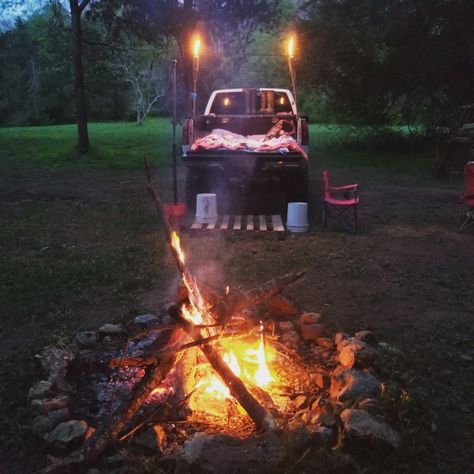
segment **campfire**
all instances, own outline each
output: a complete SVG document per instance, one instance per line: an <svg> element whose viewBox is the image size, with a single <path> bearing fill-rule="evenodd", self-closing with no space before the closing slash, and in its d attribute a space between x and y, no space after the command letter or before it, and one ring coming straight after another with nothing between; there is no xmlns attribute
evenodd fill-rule
<svg viewBox="0 0 474 474"><path fill-rule="evenodd" d="M32 387L29 396L32 409L40 413L33 422L32 431L45 440L51 455L43 473L82 472L86 467L107 465L117 447L126 445L150 449L150 441L161 467L183 463L188 466L174 472L201 472L203 460L195 457L195 444L210 443L205 464L222 463L208 472L222 472L240 465L240 472L260 472L252 468L277 469L285 461L284 439L297 440L297 453L313 448L332 450L344 434L348 440L368 440L393 447L398 447L399 436L381 417L382 385L376 375L388 346L379 346L370 331L362 331L352 336L340 333L329 339L320 314L301 311L281 294L291 284L301 281L305 273L293 273L273 278L259 287L245 290L228 285L219 291L198 283L189 270L179 235L163 221L173 257L182 278L175 301L168 305L161 315L140 315L126 325L105 324L95 332L77 333L75 346L68 348L47 347L39 356L46 378ZM161 202L150 180L149 188L161 216ZM233 436L231 443L229 437L215 438L222 433ZM217 439L219 443L219 456L215 452ZM238 463L251 463L251 468Z"/></svg>

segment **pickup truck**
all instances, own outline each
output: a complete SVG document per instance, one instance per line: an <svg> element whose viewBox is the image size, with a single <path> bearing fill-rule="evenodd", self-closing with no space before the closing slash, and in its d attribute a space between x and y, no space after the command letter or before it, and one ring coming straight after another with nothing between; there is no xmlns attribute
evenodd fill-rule
<svg viewBox="0 0 474 474"><path fill-rule="evenodd" d="M220 203L220 195L227 192L233 187L247 192L259 185L277 186L283 188L285 201L307 201L308 181L308 153L309 137L307 120L299 116L294 98L289 90L274 88L241 88L216 90L210 96L204 114L186 120L182 128L183 160L186 167L186 200L188 207L195 210L195 197L197 193L208 192L215 192Z"/></svg>

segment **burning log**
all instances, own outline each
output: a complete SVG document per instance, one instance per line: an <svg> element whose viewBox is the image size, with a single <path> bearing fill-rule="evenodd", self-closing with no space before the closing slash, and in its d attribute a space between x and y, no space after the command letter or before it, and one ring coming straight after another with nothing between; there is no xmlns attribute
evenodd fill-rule
<svg viewBox="0 0 474 474"><path fill-rule="evenodd" d="M218 349L209 344L201 344L200 348L213 368L227 386L231 394L240 404L243 407L254 422L257 428L263 431L274 431L276 428L276 423L272 415L266 411L263 407L249 392L240 378L235 375L219 354ZM171 306L168 310L169 315L178 322L193 340L198 340L202 337L199 329L196 329L193 324L182 316L177 306Z"/></svg>

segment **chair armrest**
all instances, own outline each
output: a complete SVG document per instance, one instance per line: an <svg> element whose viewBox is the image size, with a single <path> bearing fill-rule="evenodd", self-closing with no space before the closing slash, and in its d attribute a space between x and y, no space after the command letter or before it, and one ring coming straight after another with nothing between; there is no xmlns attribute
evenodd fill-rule
<svg viewBox="0 0 474 474"><path fill-rule="evenodd" d="M358 184L349 184L351 185L347 185L338 187L332 187L328 188L332 191L353 190L357 190Z"/></svg>

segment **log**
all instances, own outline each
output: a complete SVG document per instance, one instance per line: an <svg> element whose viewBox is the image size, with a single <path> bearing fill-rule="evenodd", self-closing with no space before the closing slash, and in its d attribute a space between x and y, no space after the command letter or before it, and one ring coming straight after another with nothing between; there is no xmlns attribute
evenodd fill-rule
<svg viewBox="0 0 474 474"><path fill-rule="evenodd" d="M234 374L227 364L223 360L219 353L218 349L209 344L204 344L199 346L202 351L213 368L227 386L231 394L240 404L254 422L257 428L265 432L273 432L276 428L276 424L272 415L264 409L264 408L252 395L247 389L240 378ZM201 338L200 330L196 329L192 323L187 320L181 315L180 310L177 306L173 306L168 309L168 313L178 322L193 340L197 340Z"/></svg>
<svg viewBox="0 0 474 474"><path fill-rule="evenodd" d="M159 364L145 369L145 374L135 388L130 399L113 421L110 431L111 436L116 439L121 433L128 423L133 417L146 399L150 396L151 392L158 386L165 377L175 362L175 355L170 355L160 360Z"/></svg>

